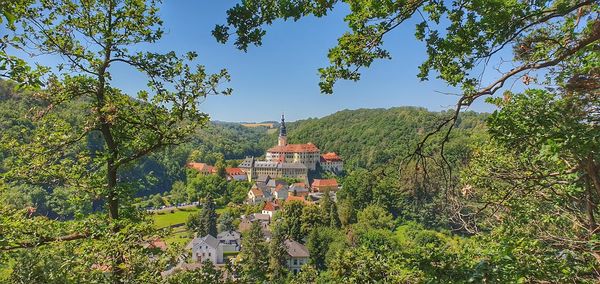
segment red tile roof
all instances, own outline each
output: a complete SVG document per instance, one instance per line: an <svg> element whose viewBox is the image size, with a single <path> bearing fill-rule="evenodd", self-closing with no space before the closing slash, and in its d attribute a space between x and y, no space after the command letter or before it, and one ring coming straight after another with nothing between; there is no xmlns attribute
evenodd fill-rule
<svg viewBox="0 0 600 284"><path fill-rule="evenodd" d="M275 146L267 150L267 152L286 153L300 153L298 152L307 153L313 153L321 151L312 143L308 143L306 144L290 144L283 146Z"/></svg>
<svg viewBox="0 0 600 284"><path fill-rule="evenodd" d="M312 186L313 188L332 187L338 187L338 184L336 179L314 179Z"/></svg>
<svg viewBox="0 0 600 284"><path fill-rule="evenodd" d="M260 190L256 188L252 188L251 190L255 197L263 196L263 192Z"/></svg>
<svg viewBox="0 0 600 284"><path fill-rule="evenodd" d="M229 175L231 176L236 175L246 175L246 173L240 168L226 168L225 170L228 176Z"/></svg>
<svg viewBox="0 0 600 284"><path fill-rule="evenodd" d="M272 202L266 202L262 210L271 211L275 211L279 210L279 205L276 204Z"/></svg>
<svg viewBox="0 0 600 284"><path fill-rule="evenodd" d="M298 196L288 195L287 199L285 200L288 201L299 201L303 202L307 201L302 196Z"/></svg>
<svg viewBox="0 0 600 284"><path fill-rule="evenodd" d="M342 161L341 157L340 157L334 152L328 152L330 153L326 153L322 155L321 156L321 161L330 162L338 161Z"/></svg>
<svg viewBox="0 0 600 284"><path fill-rule="evenodd" d="M205 163L203 163L191 162L187 164L188 169L189 168L194 169L200 172L203 172L216 173L216 168L212 166Z"/></svg>

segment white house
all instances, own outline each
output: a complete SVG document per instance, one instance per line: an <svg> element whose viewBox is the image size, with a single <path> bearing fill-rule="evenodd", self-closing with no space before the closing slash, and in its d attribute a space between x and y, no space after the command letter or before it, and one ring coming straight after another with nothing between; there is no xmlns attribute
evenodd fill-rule
<svg viewBox="0 0 600 284"><path fill-rule="evenodd" d="M262 209L262 214L266 214L269 215L270 218L273 218L274 213L279 210L279 205L269 201L267 202L266 202Z"/></svg>
<svg viewBox="0 0 600 284"><path fill-rule="evenodd" d="M206 260L210 260L214 264L223 263L223 252L218 240L210 235L205 235L207 236L194 238L186 248L191 248L192 252L192 260L196 262L202 262Z"/></svg>
<svg viewBox="0 0 600 284"><path fill-rule="evenodd" d="M287 254L287 265L288 269L294 273L298 273L303 265L308 262L310 254L307 248L303 245L293 240L288 239L284 243L286 248Z"/></svg>
<svg viewBox="0 0 600 284"><path fill-rule="evenodd" d="M222 252L239 252L241 247L241 242L240 233L236 231L224 231L220 233L219 233L217 237L217 239Z"/></svg>
<svg viewBox="0 0 600 284"><path fill-rule="evenodd" d="M282 186L278 186L273 190L273 194L274 199L283 200L287 199L288 195L288 187L286 186L280 185Z"/></svg>
<svg viewBox="0 0 600 284"><path fill-rule="evenodd" d="M271 200L272 196L271 195L270 190L265 184L258 182L256 182L249 191L247 195L247 202L251 204L257 204L264 201L268 201Z"/></svg>
<svg viewBox="0 0 600 284"><path fill-rule="evenodd" d="M320 165L323 170L338 173L343 171L343 160L334 152L330 152L322 155L321 154L320 161Z"/></svg>

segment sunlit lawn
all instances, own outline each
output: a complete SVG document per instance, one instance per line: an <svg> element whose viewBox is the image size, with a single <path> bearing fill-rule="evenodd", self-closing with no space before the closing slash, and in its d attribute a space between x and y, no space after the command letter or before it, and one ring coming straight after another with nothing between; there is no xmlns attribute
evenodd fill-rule
<svg viewBox="0 0 600 284"><path fill-rule="evenodd" d="M182 227L183 228L178 228L174 229L172 233L164 239L165 243L170 246L176 244L182 246L182 247L187 245L187 244L191 239L190 235L186 228Z"/></svg>
<svg viewBox="0 0 600 284"><path fill-rule="evenodd" d="M169 211L165 211L160 214L157 213L153 215L154 223L155 228L163 228L174 225L181 224L185 224L189 215L197 211L197 208L191 208L183 210L175 209L173 214Z"/></svg>
<svg viewBox="0 0 600 284"><path fill-rule="evenodd" d="M154 221L154 226L158 229L166 228L170 226L177 225L183 225L180 227L173 228L172 233L164 238L164 240L168 245L179 244L185 246L191 239L185 225L189 215L198 211L200 209L194 208L188 208L183 210L177 209L173 209L174 211L172 214L170 210L161 212L162 214L155 213L152 217ZM223 213L227 209L223 208L218 208L215 212L219 215Z"/></svg>

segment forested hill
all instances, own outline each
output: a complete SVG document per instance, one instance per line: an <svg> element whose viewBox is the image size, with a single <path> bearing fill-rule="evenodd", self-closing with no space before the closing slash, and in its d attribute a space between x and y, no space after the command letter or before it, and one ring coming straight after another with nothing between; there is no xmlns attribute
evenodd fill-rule
<svg viewBox="0 0 600 284"><path fill-rule="evenodd" d="M347 168L362 167L375 167L407 154L415 148L416 143L448 114L443 112L432 112L423 108L411 107L399 107L387 109L371 109L343 110L322 118L301 120L288 124L289 142L294 143L314 142L323 152L332 151L338 152L346 161ZM264 127L252 128L244 127L240 123L212 122L209 126L198 131L188 143L156 153L143 159L134 167L122 173L123 177L133 180L144 180L150 172L153 182L145 182L143 191L149 193L163 192L170 189L173 182L184 177L183 164L190 159L214 164L221 159L241 159L247 155L260 156L270 147L276 143L277 131L268 134ZM14 91L12 85L0 80L0 125L4 131L20 131L21 127L31 128L35 125L27 122L26 116L34 105L40 105L38 101ZM466 139L474 130L482 128L485 115L472 112L467 112L462 114L456 130L452 135L454 140ZM59 111L74 124L81 118L81 102L73 102L71 107L65 107ZM99 147L91 136L87 142L88 147ZM0 171L2 171L2 153L0 153Z"/></svg>
<svg viewBox="0 0 600 284"><path fill-rule="evenodd" d="M288 131L290 143L300 143L311 142L317 145L322 152L335 151L345 158L348 166L371 167L385 163L414 151L417 143L443 119L450 115L445 112L431 112L424 108L410 107L397 107L388 109L371 109L343 110L322 118L302 120L289 124ZM456 140L463 140L474 132L483 129L486 115L473 112L466 112L461 115L456 129L451 136Z"/></svg>

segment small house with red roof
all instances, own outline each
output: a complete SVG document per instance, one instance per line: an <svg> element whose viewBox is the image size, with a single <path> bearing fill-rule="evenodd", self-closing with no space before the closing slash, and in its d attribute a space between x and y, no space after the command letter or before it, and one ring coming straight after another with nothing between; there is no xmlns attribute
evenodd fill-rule
<svg viewBox="0 0 600 284"><path fill-rule="evenodd" d="M230 167L225 168L225 169L228 181L235 180L239 181L243 181L248 179L246 172L241 169L242 168L234 167L236 168Z"/></svg>
<svg viewBox="0 0 600 284"><path fill-rule="evenodd" d="M313 192L323 192L327 190L331 192L336 192L339 188L338 184L336 179L314 179L311 188Z"/></svg>
<svg viewBox="0 0 600 284"><path fill-rule="evenodd" d="M283 184L278 184L273 191L273 194L272 194L275 200L284 200L288 197L289 191L288 192L288 187Z"/></svg>
<svg viewBox="0 0 600 284"><path fill-rule="evenodd" d="M262 214L266 214L270 216L272 218L276 211L280 210L280 206L273 202L269 201L265 203L262 209Z"/></svg>
<svg viewBox="0 0 600 284"><path fill-rule="evenodd" d="M343 171L343 161L340 156L339 156L334 152L329 152L322 155L321 154L320 161L320 165L323 170L338 173Z"/></svg>
<svg viewBox="0 0 600 284"><path fill-rule="evenodd" d="M195 170L199 173L203 175L207 175L216 174L217 172L216 168L213 166L209 165L205 163L191 162L190 161L187 165L188 168Z"/></svg>

